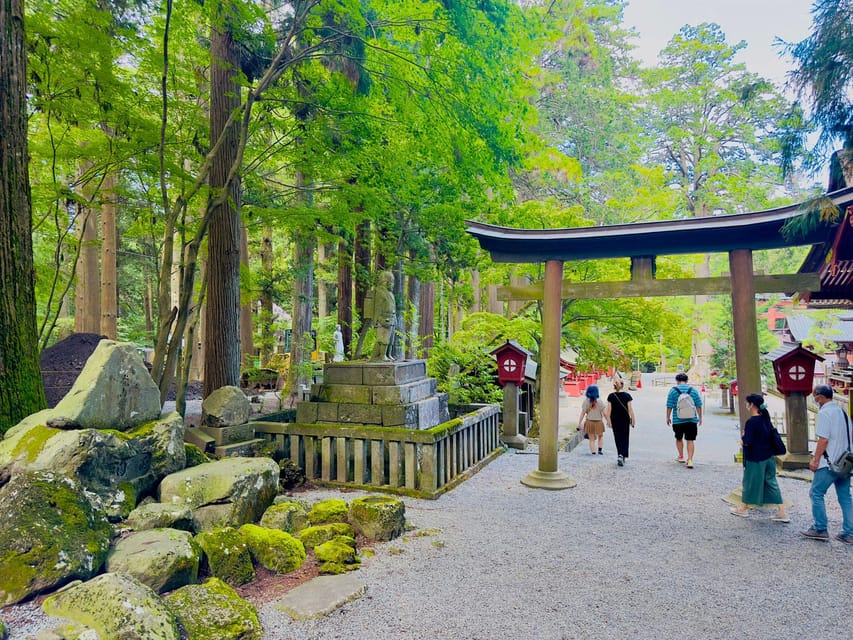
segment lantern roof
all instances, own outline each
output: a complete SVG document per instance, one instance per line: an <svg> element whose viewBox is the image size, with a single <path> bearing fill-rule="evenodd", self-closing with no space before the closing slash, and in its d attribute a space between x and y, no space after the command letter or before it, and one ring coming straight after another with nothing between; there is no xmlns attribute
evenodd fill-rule
<svg viewBox="0 0 853 640"><path fill-rule="evenodd" d="M772 361L777 361L791 356L795 354L799 354L810 357L818 361L824 361L825 358L817 354L802 347L801 342L794 342L792 343L784 343L779 347L765 355L764 359Z"/></svg>

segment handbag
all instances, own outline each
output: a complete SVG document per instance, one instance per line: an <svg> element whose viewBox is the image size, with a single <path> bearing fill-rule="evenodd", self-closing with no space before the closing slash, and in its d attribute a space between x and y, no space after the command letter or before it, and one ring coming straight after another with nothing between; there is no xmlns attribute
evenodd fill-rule
<svg viewBox="0 0 853 640"><path fill-rule="evenodd" d="M781 436L776 428L771 423L769 434L772 453L776 456L784 455L788 452L786 446Z"/></svg>
<svg viewBox="0 0 853 640"><path fill-rule="evenodd" d="M843 452L835 461L830 461L826 452L822 453L827 460L829 469L834 473L841 476L850 475L853 471L853 446L851 446L851 440L849 419L845 411L845 429L848 441L848 446L847 451Z"/></svg>

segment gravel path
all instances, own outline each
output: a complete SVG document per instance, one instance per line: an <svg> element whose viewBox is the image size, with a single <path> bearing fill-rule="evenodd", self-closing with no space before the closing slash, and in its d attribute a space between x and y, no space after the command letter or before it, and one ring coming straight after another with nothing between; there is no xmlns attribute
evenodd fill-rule
<svg viewBox="0 0 853 640"><path fill-rule="evenodd" d="M792 524L771 523L768 511L743 520L730 516L724 498L741 484L741 467L732 462L739 431L734 416L721 411L718 398L708 399L709 415L697 441L696 469L676 463L673 439L663 423L665 387L633 391L638 421L627 466L617 468L611 434L606 434L605 456L590 456L585 441L572 452L559 454L559 467L579 483L574 489L553 492L527 488L518 481L538 465L537 455L508 453L438 501L406 500L408 521L421 530L440 529L436 536L412 536L378 546L379 554L365 563L357 575L369 585L366 596L320 620L294 623L268 605L261 611L267 639L497 639L651 638L754 639L818 638L850 640L849 603L853 601L853 548L834 540L828 544L802 539L797 533L811 524L807 481L780 478L783 495L791 504ZM841 514L833 495L827 500L831 532L839 531ZM576 421L576 413L565 403L561 415Z"/></svg>
<svg viewBox="0 0 853 640"><path fill-rule="evenodd" d="M700 429L695 470L676 463L672 435L663 423L665 386L633 391L638 427L632 435L631 456L624 468L617 468L611 434L606 435L604 456L591 456L585 442L572 451L559 453L559 467L578 482L575 488L557 492L526 488L519 480L539 465L534 446L524 453L507 452L465 483L435 501L406 499L407 518L416 529L402 539L376 545L377 556L366 560L356 575L369 586L365 596L322 619L296 623L269 604L260 609L266 640L358 640L433 639L452 640L624 638L635 639L798 639L850 640L849 603L853 602L853 546L804 540L797 533L811 524L807 481L781 477L782 493L791 504L792 524L772 523L768 513L755 513L748 519L732 518L723 499L741 484L741 468L731 460L738 442L738 424L733 415L721 411L718 398L709 398L705 425ZM572 398L561 402L561 436L573 433L580 400ZM841 514L832 492L827 501L831 533L838 533ZM323 490L305 496L314 499L336 496L350 500L360 493ZM12 639L28 637L13 628Z"/></svg>

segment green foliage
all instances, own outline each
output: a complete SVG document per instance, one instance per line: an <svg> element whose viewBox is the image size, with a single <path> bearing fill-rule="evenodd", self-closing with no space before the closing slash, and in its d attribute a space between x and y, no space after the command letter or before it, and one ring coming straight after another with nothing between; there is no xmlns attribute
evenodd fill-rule
<svg viewBox="0 0 853 640"><path fill-rule="evenodd" d="M823 164L823 154L832 142L840 139L846 148L853 147L853 45L853 3L849 0L816 0L812 9L812 32L807 38L797 43L786 43L786 51L798 67L790 74L791 84L810 105L811 120L820 130L816 153L812 166Z"/></svg>
<svg viewBox="0 0 853 640"><path fill-rule="evenodd" d="M493 357L476 345L455 347L448 344L442 344L432 348L428 362L428 375L437 379L439 390L448 394L451 403L465 404L470 403L500 403L502 397L501 390L497 382L497 368Z"/></svg>

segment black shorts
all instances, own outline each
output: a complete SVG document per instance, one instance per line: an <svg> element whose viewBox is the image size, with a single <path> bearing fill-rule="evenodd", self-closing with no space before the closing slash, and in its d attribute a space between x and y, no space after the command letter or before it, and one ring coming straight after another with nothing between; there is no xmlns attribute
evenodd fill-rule
<svg viewBox="0 0 853 640"><path fill-rule="evenodd" d="M695 441L697 436L698 428L698 422L683 422L677 424L673 423L672 427L675 435L676 440L680 440L685 439L689 441Z"/></svg>

